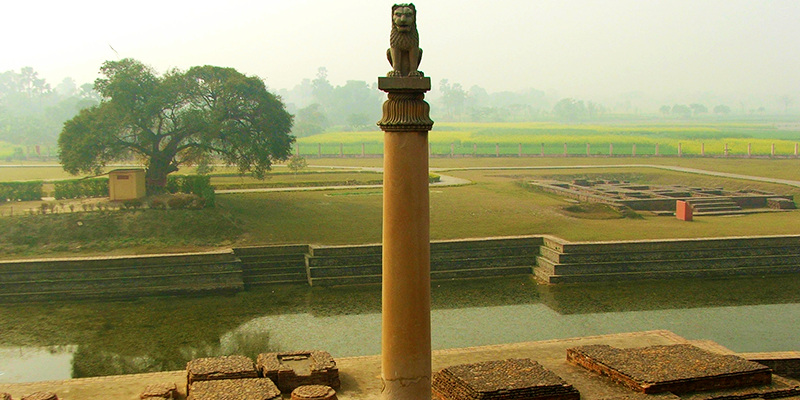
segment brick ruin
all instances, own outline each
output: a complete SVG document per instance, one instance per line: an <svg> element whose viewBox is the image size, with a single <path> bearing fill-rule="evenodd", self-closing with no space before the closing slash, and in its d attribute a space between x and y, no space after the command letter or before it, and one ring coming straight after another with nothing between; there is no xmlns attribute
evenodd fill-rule
<svg viewBox="0 0 800 400"><path fill-rule="evenodd" d="M681 200L689 204L694 211L694 215L727 215L744 213L796 209L792 195L782 195L754 189L735 191L729 191L722 188L713 188L691 187L679 185L657 185L635 184L628 181L576 179L571 182L551 180L529 181L529 186L535 189L584 202L604 203L617 207L625 207L639 211L649 211L659 215L674 215L676 208L676 201Z"/></svg>

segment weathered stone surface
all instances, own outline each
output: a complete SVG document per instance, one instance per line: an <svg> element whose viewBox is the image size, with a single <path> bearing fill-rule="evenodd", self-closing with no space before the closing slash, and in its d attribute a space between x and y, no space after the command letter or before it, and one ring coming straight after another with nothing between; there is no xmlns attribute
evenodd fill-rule
<svg viewBox="0 0 800 400"><path fill-rule="evenodd" d="M10 394L8 393L0 393L0 400L12 400L12 398Z"/></svg>
<svg viewBox="0 0 800 400"><path fill-rule="evenodd" d="M235 355L207 358L201 358L192 360L187 363L187 393L189 393L193 382L200 381L227 379L258 378L258 373L254 363L249 357Z"/></svg>
<svg viewBox="0 0 800 400"><path fill-rule="evenodd" d="M148 385L141 394L140 397L142 400L147 399L172 399L177 397L177 385L174 383L157 383Z"/></svg>
<svg viewBox="0 0 800 400"><path fill-rule="evenodd" d="M530 359L508 359L499 361L491 361L473 364L465 364L448 367L434 374L432 380L432 391L442 400L484 400L495 399L499 400L524 399L545 399L576 400L580 398L579 391L558 376Z"/></svg>
<svg viewBox="0 0 800 400"><path fill-rule="evenodd" d="M198 381L191 384L191 391L186 400L276 400L281 398L281 393L272 381L266 378L248 378L246 379L231 379Z"/></svg>
<svg viewBox="0 0 800 400"><path fill-rule="evenodd" d="M605 345L589 345L567 349L567 360L571 363L605 376L633 390L647 394L665 392L679 393L770 384L772 375L771 370L767 367L737 356L716 354L688 344L678 344L626 349L620 349Z"/></svg>
<svg viewBox="0 0 800 400"><path fill-rule="evenodd" d="M328 352L322 351L299 351L295 352L285 352L263 353L257 357L257 367L262 376L272 379L283 393L290 393L299 386L306 385L324 385L336 389L340 388L339 372L335 362Z"/></svg>
<svg viewBox="0 0 800 400"><path fill-rule="evenodd" d="M772 382L767 385L752 386L745 388L724 389L709 391L681 394L680 398L683 400L740 400L761 398L762 399L793 398L800 397L800 382L795 380L773 375Z"/></svg>
<svg viewBox="0 0 800 400"><path fill-rule="evenodd" d="M58 396L55 393L43 391L39 391L41 392L36 392L23 397L22 396L22 400L58 400Z"/></svg>
<svg viewBox="0 0 800 400"><path fill-rule="evenodd" d="M336 391L329 386L321 385L304 385L298 387L292 391L291 398L293 400L337 400Z"/></svg>

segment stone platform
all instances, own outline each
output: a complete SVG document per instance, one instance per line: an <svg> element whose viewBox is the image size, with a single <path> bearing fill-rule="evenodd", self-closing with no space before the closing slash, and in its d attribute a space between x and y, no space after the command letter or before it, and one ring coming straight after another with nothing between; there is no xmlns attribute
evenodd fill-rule
<svg viewBox="0 0 800 400"><path fill-rule="evenodd" d="M567 349L579 346L603 344L619 348L629 348L690 343L713 352L724 354L731 351L712 342L690 341L667 331L640 332L545 341L520 343L433 351L432 362L434 372L450 366L514 358L530 358L574 386L580 393L582 400L621 399L651 399L655 396L633 392L627 388L567 362L566 357ZM17 400L28 394L40 391L50 391L55 393L63 400L136 400L147 386L154 383L167 382L176 383L179 391L178 399L185 399L186 370L168 372L15 384L0 384L0 393L8 392ZM337 392L339 400L380 399L380 355L360 357L336 358L342 386ZM796 400L800 397L785 397Z"/></svg>

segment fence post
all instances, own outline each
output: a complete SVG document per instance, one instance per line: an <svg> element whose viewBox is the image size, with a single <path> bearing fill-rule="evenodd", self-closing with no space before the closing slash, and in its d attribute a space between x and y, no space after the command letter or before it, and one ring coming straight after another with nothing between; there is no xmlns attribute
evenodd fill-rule
<svg viewBox="0 0 800 400"><path fill-rule="evenodd" d="M704 143L701 143L701 156L705 157L705 152Z"/></svg>
<svg viewBox="0 0 800 400"><path fill-rule="evenodd" d="M454 145L455 144L451 143L450 148L450 157L453 158L454 156Z"/></svg>
<svg viewBox="0 0 800 400"><path fill-rule="evenodd" d="M747 152L747 156L750 157L751 157L752 153L751 148L751 143L748 143Z"/></svg>
<svg viewBox="0 0 800 400"><path fill-rule="evenodd" d="M590 143L587 142L586 147L586 155L589 156L591 155L590 150Z"/></svg>
<svg viewBox="0 0 800 400"><path fill-rule="evenodd" d="M609 146L609 156L613 156L613 143L610 143Z"/></svg>
<svg viewBox="0 0 800 400"><path fill-rule="evenodd" d="M340 143L340 158L344 158L343 149L343 145L344 144Z"/></svg>
<svg viewBox="0 0 800 400"><path fill-rule="evenodd" d="M773 142L771 145L771 156L774 157L775 155L775 145Z"/></svg>
<svg viewBox="0 0 800 400"><path fill-rule="evenodd" d="M499 143L496 143L496 157L499 157L500 156L499 149Z"/></svg>
<svg viewBox="0 0 800 400"><path fill-rule="evenodd" d="M518 157L522 158L522 145L520 142L518 145Z"/></svg>
<svg viewBox="0 0 800 400"><path fill-rule="evenodd" d="M728 144L726 142L724 145L724 155L726 158L729 154Z"/></svg>
<svg viewBox="0 0 800 400"><path fill-rule="evenodd" d="M659 152L659 144L657 143L655 147L655 156L659 156L660 155ZM679 145L679 155L680 153L680 143Z"/></svg>
<svg viewBox="0 0 800 400"><path fill-rule="evenodd" d="M473 157L477 157L477 145L475 142L473 145Z"/></svg>
<svg viewBox="0 0 800 400"><path fill-rule="evenodd" d="M321 143L318 143L318 157L321 158Z"/></svg>
<svg viewBox="0 0 800 400"><path fill-rule="evenodd" d="M364 157L366 156L365 149L365 145L363 142L361 145L362 150L361 152L361 156Z"/></svg>
<svg viewBox="0 0 800 400"><path fill-rule="evenodd" d="M636 155L636 146L635 142L632 146L632 156L635 157Z"/></svg>
<svg viewBox="0 0 800 400"><path fill-rule="evenodd" d="M541 143L541 156L544 157L545 153L545 148L544 143Z"/></svg>

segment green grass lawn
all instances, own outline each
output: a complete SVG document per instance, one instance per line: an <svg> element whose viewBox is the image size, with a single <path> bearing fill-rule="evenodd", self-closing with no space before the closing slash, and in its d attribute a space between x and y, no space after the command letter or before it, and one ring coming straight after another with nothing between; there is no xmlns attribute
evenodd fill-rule
<svg viewBox="0 0 800 400"><path fill-rule="evenodd" d="M473 185L431 188L431 238L439 239L536 234L551 234L571 240L603 240L785 234L797 233L800 212L723 217L699 217L692 223L641 213L642 218L624 218L609 209L580 207L556 196L531 191L519 183L534 179L546 178L607 177L653 184L682 184L694 186L723 187L729 190L760 189L783 194L800 195L800 189L795 187L647 168L641 165L665 165L800 181L800 159L793 157L795 143L800 139L797 132L777 130L772 124L702 121L670 122L651 121L598 124L525 123L437 123L429 136L434 156L430 160L431 167L444 169L444 173L474 181ZM338 191L229 194L217 195L217 208L194 213L148 210L134 212L116 211L67 212L68 206L61 206L60 214L30 215L42 202L0 204L0 258L82 254L113 254L194 250L240 245L258 245L297 243L330 244L375 243L381 241L381 190L342 190ZM219 189L356 184L373 184L381 181L383 174L337 167L382 167L382 158L359 156L382 153L383 132L334 132L298 139L299 152L310 157L308 167L295 175L282 165L276 165L266 181L237 176L233 168L216 168L211 180ZM0 163L0 181L71 179L59 166L9 168ZM780 158L722 158L725 143L733 156L746 154L748 144L755 155L769 155L773 143ZM630 155L635 143L638 155L653 153L658 143L660 153L671 157L607 157L612 142L615 155ZM543 145L549 157L516 157L521 145L524 154L539 154ZM583 166L638 165L624 168L574 168ZM709 157L697 157L703 144ZM191 174L194 169L185 167L178 173ZM677 157L678 143L682 148L684 157ZM562 157L565 142L570 157ZM474 152L481 157L460 157ZM527 169L523 167L545 167L549 169ZM506 157L493 156L497 150ZM588 143L591 157L586 157Z"/></svg>

